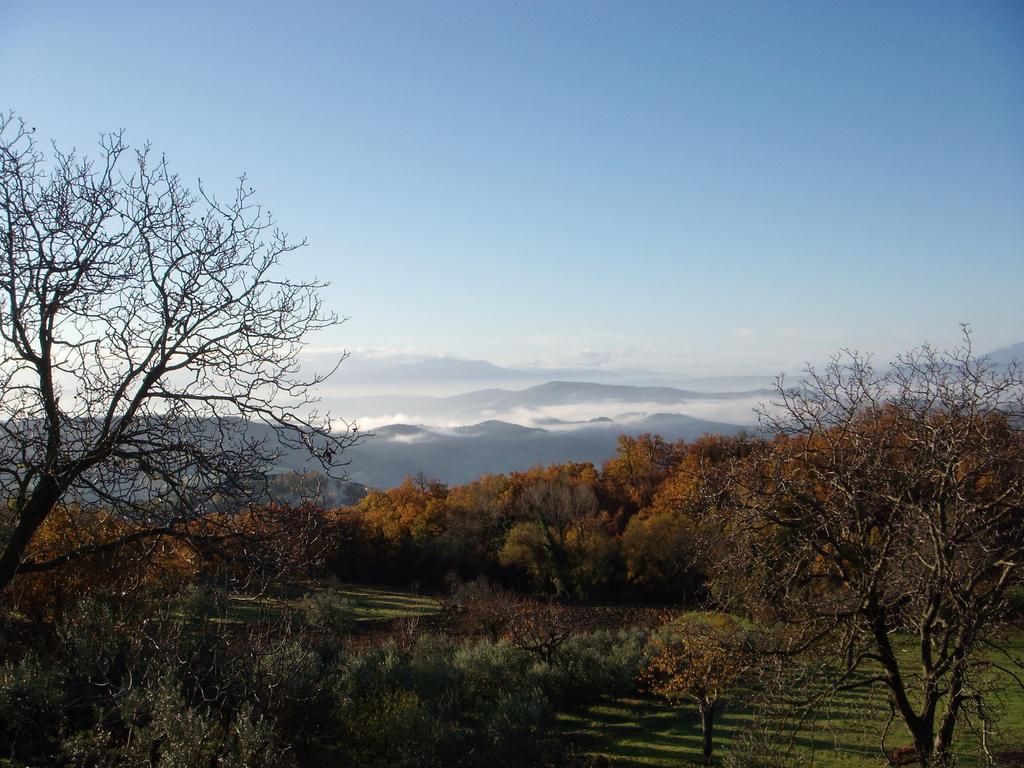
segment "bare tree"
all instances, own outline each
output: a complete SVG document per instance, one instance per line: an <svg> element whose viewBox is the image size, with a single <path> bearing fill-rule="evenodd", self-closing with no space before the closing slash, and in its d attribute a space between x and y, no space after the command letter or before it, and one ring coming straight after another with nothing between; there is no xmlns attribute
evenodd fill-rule
<svg viewBox="0 0 1024 768"><path fill-rule="evenodd" d="M542 661L550 663L559 649L583 627L581 614L570 607L556 602L536 600L508 595L506 602L508 620L504 630L504 636L515 646L534 655Z"/></svg>
<svg viewBox="0 0 1024 768"><path fill-rule="evenodd" d="M0 560L0 590L19 573L46 570L99 548L94 544L42 562L31 555L32 538L57 504L72 503L111 510L129 525L125 535L98 546L107 551L127 542L162 536L218 535L210 513L234 509L252 495L259 479L285 451L308 450L327 470L342 466L342 452L357 436L344 423L334 432L329 415L316 413L311 389L324 375L303 376L298 357L306 334L340 322L321 307L318 282L280 277L279 259L297 248L254 201L243 176L231 198L222 202L201 187L192 193L147 146L133 152L120 134L102 135L95 161L54 148L51 159L42 154L24 123L10 115L0 118L0 487L5 503Z"/></svg>
<svg viewBox="0 0 1024 768"><path fill-rule="evenodd" d="M910 731L915 758L922 766L949 765L956 731L969 723L985 731L989 728L986 681L995 667L1014 664L1005 640L1011 590L1024 581L1024 378L1017 366L996 366L973 354L967 330L963 347L945 353L926 346L900 356L893 365L879 372L866 357L846 352L796 387L779 386L779 399L763 416L774 436L733 474L731 487L717 497L736 546L717 576L744 586L733 590L751 611L786 628L789 650L817 658L829 681L818 695L827 699L844 689L880 685L887 689L893 710Z"/></svg>

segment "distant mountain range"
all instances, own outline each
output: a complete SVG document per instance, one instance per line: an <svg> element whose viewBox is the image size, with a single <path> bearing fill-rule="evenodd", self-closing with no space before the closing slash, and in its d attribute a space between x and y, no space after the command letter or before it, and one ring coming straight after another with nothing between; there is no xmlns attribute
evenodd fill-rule
<svg viewBox="0 0 1024 768"><path fill-rule="evenodd" d="M522 426L495 420L448 429L406 425L393 425L378 428L372 437L348 452L351 462L347 469L352 479L367 486L385 488L399 484L406 476L420 474L452 484L468 482L484 474L524 470L533 466L572 461L600 463L613 456L619 434L656 433L669 440L693 440L706 433L735 434L746 429L742 426L704 420L675 413L659 413L625 423L604 419L572 424L561 422L548 429Z"/></svg>
<svg viewBox="0 0 1024 768"><path fill-rule="evenodd" d="M689 379L690 387L612 383L615 373L587 371L600 381L559 378L521 388L487 387L449 396L409 394L329 398L331 409L374 435L350 451L349 473L354 481L373 487L390 487L418 473L450 483L463 483L485 474L527 469L535 465L569 461L601 462L613 456L619 434L638 435L649 431L670 440L693 440L705 433L730 434L752 429L757 420L754 408L773 399L772 376ZM528 381L540 372L502 368L485 362L446 358L391 365L390 370L422 382L471 378ZM995 350L987 356L1003 365L1015 357L1024 361L1024 342Z"/></svg>
<svg viewBox="0 0 1024 768"><path fill-rule="evenodd" d="M993 350L986 355L992 362L1003 365L1009 365L1014 359L1024 365L1024 341L1014 344Z"/></svg>
<svg viewBox="0 0 1024 768"><path fill-rule="evenodd" d="M630 420L660 412L685 413L714 421L748 424L754 420L752 410L755 404L770 398L772 390L765 388L734 392L706 392L657 386L632 386L572 381L553 381L519 390L495 388L478 390L448 397L434 397L419 395L390 395L332 398L327 403L333 412L370 430L393 422L439 426L458 426L490 420L500 420L527 426L545 426L558 421L575 424L597 418L619 419L625 414L631 414Z"/></svg>
<svg viewBox="0 0 1024 768"><path fill-rule="evenodd" d="M403 393L419 395L432 394L453 394L470 390L497 387L517 389L555 381L587 382L599 384L661 386L708 393L735 393L772 387L779 369L749 375L699 376L640 368L610 369L595 367L503 367L484 360L466 359L447 356L433 357L402 355L376 355L353 352L330 383L341 394L364 393L370 389L389 394ZM1013 358L1024 360L1024 341L991 351L988 355L994 362L1007 363ZM801 373L797 370L786 371L788 377L797 378Z"/></svg>
<svg viewBox="0 0 1024 768"><path fill-rule="evenodd" d="M754 406L771 398L772 390L762 387L730 392L711 392L664 386L638 386L595 382L555 380L520 389L488 388L442 397L413 394L330 398L330 410L372 434L349 452L348 473L358 483L381 488L396 485L409 475L423 474L449 483L463 483L485 474L524 470L536 465L574 461L603 462L614 454L619 434L656 433L669 440L692 440L706 433L733 434L755 424Z"/></svg>
<svg viewBox="0 0 1024 768"><path fill-rule="evenodd" d="M672 386L704 391L734 391L755 389L770 385L774 375L700 377L643 369L604 369L596 367L563 368L553 367L502 367L486 361L445 357L418 358L398 355L377 357L353 352L332 380L332 385L343 391L363 391L370 387L390 393L411 392L418 394L452 393L488 387L514 388L561 380L617 384Z"/></svg>
<svg viewBox="0 0 1024 768"><path fill-rule="evenodd" d="M366 493L366 487L387 488L400 484L406 476L421 474L452 484L464 483L489 473L505 473L541 465L571 461L601 463L614 455L619 435L657 434L666 439L691 441L706 433L727 435L753 430L757 421L755 407L773 400L772 377L691 378L691 388L570 380L551 380L520 389L489 387L452 395L397 394L324 398L324 405L351 424L355 422L368 437L347 452L349 481L326 481L319 487L321 504L350 504ZM406 374L437 380L451 375L506 376L511 371L485 362L443 359L401 363ZM275 466L275 497L300 498L307 489L297 484L294 474L320 470L303 451L285 448ZM1024 342L989 352L991 361L1005 365L1015 358L1024 361ZM245 431L249 437L264 438L272 446L277 437L264 425L250 424Z"/></svg>

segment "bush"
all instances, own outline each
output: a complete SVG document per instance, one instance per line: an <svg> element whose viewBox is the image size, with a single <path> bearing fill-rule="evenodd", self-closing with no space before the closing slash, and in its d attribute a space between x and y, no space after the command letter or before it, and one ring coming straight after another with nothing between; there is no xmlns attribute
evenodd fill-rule
<svg viewBox="0 0 1024 768"><path fill-rule="evenodd" d="M118 757L124 764L139 767L154 765L164 768L189 768L193 766L214 765L218 757L226 751L227 734L212 711L189 706L178 683L169 676L162 676L142 690L133 691L119 701L117 709L122 721L132 728L132 736L121 747Z"/></svg>
<svg viewBox="0 0 1024 768"><path fill-rule="evenodd" d="M30 655L16 663L8 663L0 667L0 753L20 759L26 759L36 762L39 758L53 754L59 741L58 736L66 720L65 711L66 706L65 681L61 670L53 665L44 663Z"/></svg>
<svg viewBox="0 0 1024 768"><path fill-rule="evenodd" d="M295 639L286 639L263 651L256 660L250 676L243 707L253 701L258 701L261 711L272 715L279 730L302 756L320 750L323 733L337 729L339 713L338 678L337 667L326 663L320 655Z"/></svg>
<svg viewBox="0 0 1024 768"><path fill-rule="evenodd" d="M482 641L475 643L467 643L458 648L450 662L462 673L466 695L473 698L486 697L509 687L518 680L526 682L533 659L529 653L505 641L494 643Z"/></svg>
<svg viewBox="0 0 1024 768"><path fill-rule="evenodd" d="M338 692L342 694L344 738L340 740L350 765L384 765L422 768L446 766L538 766L557 751L557 742L543 738L552 715L551 701L531 676L532 655L505 642L460 643L438 638L424 637L405 655L393 643L347 660L340 674Z"/></svg>
<svg viewBox="0 0 1024 768"><path fill-rule="evenodd" d="M87 598L79 601L62 616L55 627L59 645L55 661L66 664L69 684L75 687L78 695L88 695L89 691L115 683L129 673L129 668L136 663L143 632L143 619L128 606L121 605L110 600Z"/></svg>
<svg viewBox="0 0 1024 768"><path fill-rule="evenodd" d="M355 601L330 590L319 590L305 594L298 604L298 612L301 619L306 625L316 630L337 635L344 635L350 633L355 624Z"/></svg>
<svg viewBox="0 0 1024 768"><path fill-rule="evenodd" d="M437 750L437 734L448 726L447 722L433 721L416 692L399 688L391 688L370 696L363 696L351 702L345 712L346 737L344 743L349 766L384 766L407 767L444 765Z"/></svg>
<svg viewBox="0 0 1024 768"><path fill-rule="evenodd" d="M275 766L275 768L289 768L296 764L294 758L282 744L271 723L267 718L254 714L252 707L247 704L239 713L231 730L231 739L228 752L219 759L218 768L260 768L264 766Z"/></svg>
<svg viewBox="0 0 1024 768"><path fill-rule="evenodd" d="M580 701L591 695L615 695L630 690L644 643L641 632L605 632L569 637L568 622L556 623L561 635L540 654L511 641L464 641L423 634L412 644L387 643L355 654L325 635L351 625L351 603L334 592L311 593L300 605L301 618L269 616L250 623L207 621L222 612L224 594L197 587L163 610L141 603L135 611L108 600L82 600L51 626L43 625L30 637L47 638L45 643L12 640L18 652L0 670L0 758L92 768L128 766L244 768L257 765L350 766L508 768L563 764L568 757L551 729L555 704ZM45 658L25 650L33 645L47 649Z"/></svg>
<svg viewBox="0 0 1024 768"><path fill-rule="evenodd" d="M539 675L550 696L563 704L576 705L601 696L619 696L628 694L636 690L643 665L647 642L645 633L636 629L626 630L602 630L574 635L558 648L549 663L536 665L535 674Z"/></svg>
<svg viewBox="0 0 1024 768"><path fill-rule="evenodd" d="M98 713L92 728L72 734L63 745L63 762L69 765L96 768L103 766L136 766L140 768L190 768L194 766L216 766L220 768L251 768L268 765L287 767L295 763L275 732L270 720L255 713L251 705L246 704L234 719L224 717L225 713L212 706L195 706L189 702L180 684L165 671L148 684L120 695L106 712Z"/></svg>
<svg viewBox="0 0 1024 768"><path fill-rule="evenodd" d="M460 676L460 711L455 713L464 740L463 755L454 757L460 764L476 766L527 766L540 765L557 750L557 744L543 737L553 713L551 701L532 675L533 658L529 653L506 642L484 642L462 644L448 660Z"/></svg>
<svg viewBox="0 0 1024 768"><path fill-rule="evenodd" d="M177 606L184 621L204 622L217 617L223 617L227 611L227 594L221 589L208 583L199 583L190 585L180 592L177 599Z"/></svg>

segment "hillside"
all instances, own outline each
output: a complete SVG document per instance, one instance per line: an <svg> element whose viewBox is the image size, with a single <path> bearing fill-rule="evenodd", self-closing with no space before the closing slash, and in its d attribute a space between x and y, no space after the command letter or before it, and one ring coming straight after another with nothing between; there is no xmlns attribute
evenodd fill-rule
<svg viewBox="0 0 1024 768"><path fill-rule="evenodd" d="M573 461L599 464L614 455L619 434L637 435L652 432L671 440L692 440L706 433L733 434L743 431L744 427L694 418L680 414L668 413L649 416L627 423L604 420L568 425L564 422L551 425L549 429L524 427L500 421L488 421L469 426L447 429L401 425L386 426L376 430L373 436L350 451L351 463L347 468L352 480L372 487L385 488L399 484L406 476L420 473L453 484L468 482L484 474L524 470L536 465Z"/></svg>

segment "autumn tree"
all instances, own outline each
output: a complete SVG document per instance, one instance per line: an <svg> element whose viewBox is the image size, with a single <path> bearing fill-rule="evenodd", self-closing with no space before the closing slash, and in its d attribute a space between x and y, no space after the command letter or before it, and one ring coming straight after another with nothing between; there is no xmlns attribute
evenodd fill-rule
<svg viewBox="0 0 1024 768"><path fill-rule="evenodd" d="M707 569L716 560L721 541L720 519L705 512L714 502L706 491L716 485L714 478L727 471L735 460L750 452L753 442L747 435L725 436L706 435L688 445L675 444L674 459L664 478L655 488L648 505L630 519L622 535L623 556L629 580L635 584L654 590L678 593L690 599L703 594Z"/></svg>
<svg viewBox="0 0 1024 768"><path fill-rule="evenodd" d="M699 592L703 579L696 566L698 559L698 539L693 524L684 516L671 512L659 510L649 510L633 516L621 537L623 559L628 580L633 584L656 592L665 592L690 597Z"/></svg>
<svg viewBox="0 0 1024 768"><path fill-rule="evenodd" d="M619 435L615 456L604 463L601 474L601 488L604 505L611 511L621 512L622 517L627 518L651 504L658 489L674 467L685 454L685 447L682 442L671 443L656 435L648 433L636 437L625 435Z"/></svg>
<svg viewBox="0 0 1024 768"><path fill-rule="evenodd" d="M573 595L582 597L611 580L618 558L618 544L608 531L600 513L596 494L590 484L544 479L525 486L518 500L518 515L522 520L509 531L499 555L503 565L517 568L529 574L538 588L544 589L550 586L556 594L562 596Z"/></svg>
<svg viewBox="0 0 1024 768"><path fill-rule="evenodd" d="M972 353L967 332L963 346L947 353L925 346L898 357L893 365L877 371L868 358L849 352L837 357L822 371L810 370L800 386L779 386L777 401L764 410L765 425L777 436L736 467L729 482L718 486L715 497L734 545L732 557L722 559L717 577L732 582L729 591L747 610L786 629L787 652L816 657L830 680L822 695L873 685L886 687L896 715L906 724L921 766L949 765L958 728L966 721L988 728L986 678L993 665L1011 662L1004 654L1011 592L1024 582L1024 381L1018 366L999 367ZM910 637L912 654L898 653L897 637Z"/></svg>
<svg viewBox="0 0 1024 768"><path fill-rule="evenodd" d="M310 452L327 470L338 467L354 434L313 409L312 388L324 377L301 375L298 355L308 333L335 325L338 318L322 309L318 282L290 279L279 268L279 261L296 248L257 204L243 178L230 198L220 200L201 186L192 192L148 146L133 152L119 134L102 136L95 160L56 150L45 158L25 124L9 115L0 119L0 488L5 501L0 546L0 590L19 574L49 570L83 555L115 550L123 544L163 537L230 537L230 512L262 492L261 479L285 451ZM55 557L32 549L38 530L62 503L107 510L126 526L112 539L78 541Z"/></svg>
<svg viewBox="0 0 1024 768"><path fill-rule="evenodd" d="M550 663L558 650L576 633L580 631L582 624L580 615L569 607L555 602L544 602L529 598L510 598L509 603L510 610L507 623L504 629L504 636L515 646L532 654L545 663Z"/></svg>
<svg viewBox="0 0 1024 768"><path fill-rule="evenodd" d="M424 478L407 477L402 484L386 491L372 491L351 509L355 516L349 515L355 537L362 538L361 562L352 564L359 568L375 567L377 577L404 580L417 580L423 576L438 575L429 573L434 543L444 529L448 508L447 504L448 488L442 483Z"/></svg>
<svg viewBox="0 0 1024 768"><path fill-rule="evenodd" d="M444 602L445 612L453 619L462 632L471 635L483 634L493 643L497 643L521 609L521 599L513 593L495 586L482 577L470 582L455 582Z"/></svg>
<svg viewBox="0 0 1024 768"><path fill-rule="evenodd" d="M492 573L496 570L498 554L511 521L510 514L511 501L510 482L505 475L485 475L472 482L452 488L447 500L448 506L444 529L435 542L437 553L447 572L471 576Z"/></svg>
<svg viewBox="0 0 1024 768"><path fill-rule="evenodd" d="M713 754L714 723L723 699L736 689L742 678L753 666L755 658L743 628L732 617L710 614L698 620L676 618L667 623L653 640L654 652L644 673L652 689L676 706L691 701L697 708L701 723L703 757L705 765L711 765Z"/></svg>

